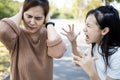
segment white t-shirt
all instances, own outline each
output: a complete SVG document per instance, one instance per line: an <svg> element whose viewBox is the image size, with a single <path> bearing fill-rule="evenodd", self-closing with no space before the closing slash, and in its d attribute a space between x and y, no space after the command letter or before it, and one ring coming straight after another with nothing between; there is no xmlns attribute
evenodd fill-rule
<svg viewBox="0 0 120 80"><path fill-rule="evenodd" d="M114 54L110 56L109 61L110 67L107 67L107 71L105 73L105 63L102 56L98 53L98 45L96 44L93 49L93 54L97 56L98 58L95 62L95 64L98 74L101 79L102 80L106 80L107 75L108 76L115 79L120 80L120 48L118 48L118 49ZM99 51L101 54L101 50L99 46Z"/></svg>

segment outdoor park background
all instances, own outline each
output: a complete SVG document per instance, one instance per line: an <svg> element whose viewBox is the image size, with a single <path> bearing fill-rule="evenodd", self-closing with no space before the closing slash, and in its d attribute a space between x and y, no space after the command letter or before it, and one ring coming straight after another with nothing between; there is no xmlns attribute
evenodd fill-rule
<svg viewBox="0 0 120 80"><path fill-rule="evenodd" d="M75 26L76 33L80 31L82 31L83 25L84 27L84 22L85 16L88 10L95 8L98 6L103 5L107 5L111 4L112 5L120 12L120 0L49 0L50 2L50 18L58 25L55 27L59 34L61 32L61 28L63 27L67 28L67 24L75 24L76 28ZM0 19L4 18L5 17L9 17L15 15L19 10L23 2L19 2L24 0L0 0ZM9 73L9 69L10 63L9 61L10 57L8 51L1 42L0 45L0 80L2 80L5 75L7 75ZM79 38L78 43L80 43L82 45L86 44L85 43L84 39L84 35L82 32L81 35ZM61 35L64 40L65 38L65 37Z"/></svg>

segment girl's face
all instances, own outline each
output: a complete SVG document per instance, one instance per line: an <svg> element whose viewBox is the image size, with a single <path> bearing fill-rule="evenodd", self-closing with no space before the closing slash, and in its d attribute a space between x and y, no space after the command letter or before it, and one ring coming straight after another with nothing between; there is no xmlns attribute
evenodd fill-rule
<svg viewBox="0 0 120 80"><path fill-rule="evenodd" d="M98 26L95 16L92 14L90 14L87 18L85 24L86 22L86 28L85 26L84 30L86 37L86 41L88 44L91 43L98 43L98 45L103 37L102 32L103 31L99 28L99 24Z"/></svg>
<svg viewBox="0 0 120 80"><path fill-rule="evenodd" d="M23 17L23 21L25 26L24 30L30 33L34 33L38 32L41 28L45 20L45 17L43 9L41 6L35 6L37 7L33 7L24 12Z"/></svg>

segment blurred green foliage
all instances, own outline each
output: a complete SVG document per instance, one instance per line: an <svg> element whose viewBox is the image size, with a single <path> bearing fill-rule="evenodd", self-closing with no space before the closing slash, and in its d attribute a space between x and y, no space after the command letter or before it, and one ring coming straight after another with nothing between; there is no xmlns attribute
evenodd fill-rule
<svg viewBox="0 0 120 80"><path fill-rule="evenodd" d="M14 15L19 11L21 4L20 2L11 0L0 0L0 19L4 18L5 17L9 17Z"/></svg>
<svg viewBox="0 0 120 80"><path fill-rule="evenodd" d="M51 14L50 12L51 15L51 18L58 18L73 19L77 19L84 18L85 15L88 10L96 7L102 4L102 1L100 0L92 0L86 5L85 6L84 0L74 0L73 3L72 7L71 8L67 8L65 5L62 9L57 8L51 0L51 4L50 2L51 6L50 4L51 9L50 7L51 11L50 9Z"/></svg>
<svg viewBox="0 0 120 80"><path fill-rule="evenodd" d="M53 19L60 18L69 19L73 19L74 18L69 9L66 7L65 6L61 9L60 9L57 7L55 5L52 0L51 2L50 0L50 17Z"/></svg>
<svg viewBox="0 0 120 80"><path fill-rule="evenodd" d="M2 43L0 41L0 80L2 80L5 75L8 74L9 70L10 64L9 60L10 58L8 51Z"/></svg>

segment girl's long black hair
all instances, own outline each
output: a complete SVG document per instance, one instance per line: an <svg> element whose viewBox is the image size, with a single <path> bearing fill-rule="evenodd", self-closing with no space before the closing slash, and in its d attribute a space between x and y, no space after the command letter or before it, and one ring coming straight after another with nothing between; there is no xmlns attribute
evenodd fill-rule
<svg viewBox="0 0 120 80"><path fill-rule="evenodd" d="M89 11L87 14L86 18L91 14L93 14L95 17L97 21L97 24L101 27L99 27L101 30L105 28L106 27L110 28L109 29L109 32L104 36L99 45L101 47L102 51L102 52L101 54L98 47L98 50L101 55L102 55L105 62L106 68L106 70L108 65L110 68L109 61L109 56L115 53L118 49L119 46L120 48L120 36L119 38L120 30L120 19L118 11L112 6L101 6L97 8ZM92 43L92 48L94 47L95 43ZM92 50L92 54L93 56L93 52Z"/></svg>

